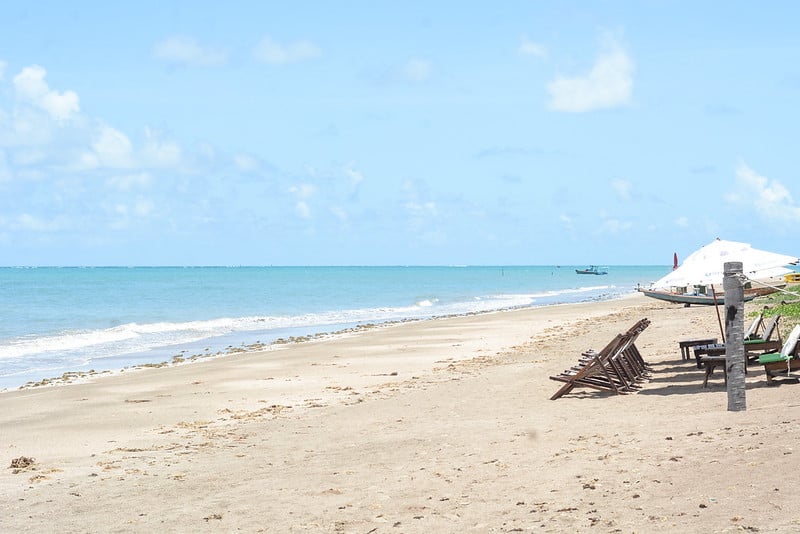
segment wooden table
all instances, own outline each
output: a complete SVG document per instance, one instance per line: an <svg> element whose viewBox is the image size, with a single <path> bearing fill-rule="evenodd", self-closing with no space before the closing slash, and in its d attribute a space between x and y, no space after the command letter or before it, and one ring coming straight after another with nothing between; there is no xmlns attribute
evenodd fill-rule
<svg viewBox="0 0 800 534"><path fill-rule="evenodd" d="M717 338L706 338L704 339L695 339L685 340L679 341L679 346L683 360L690 360L690 349L695 346L700 345L717 344Z"/></svg>

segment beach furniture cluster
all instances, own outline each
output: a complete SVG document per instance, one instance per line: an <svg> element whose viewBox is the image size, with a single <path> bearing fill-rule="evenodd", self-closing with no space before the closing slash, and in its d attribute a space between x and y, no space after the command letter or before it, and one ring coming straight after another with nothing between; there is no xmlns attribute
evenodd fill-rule
<svg viewBox="0 0 800 534"><path fill-rule="evenodd" d="M754 364L763 365L766 375L767 385L772 385L774 377L797 378L792 372L800 369L800 358L798 354L800 333L800 325L795 326L785 342L781 338L778 326L781 315L775 315L767 321L763 321L763 314L759 314L753 321L744 336L745 368ZM707 387L709 378L717 367L721 367L727 383L726 362L726 343L716 343L716 339L708 338L680 341L679 345L683 359L687 358L689 350L693 350L698 368L705 370L703 388Z"/></svg>
<svg viewBox="0 0 800 534"><path fill-rule="evenodd" d="M651 323L647 318L638 321L625 333L616 335L601 351L590 350L583 352L574 366L555 376L549 377L553 380L565 383L550 399L555 400L568 393L575 388L580 387L612 392L619 395L634 392L641 388L640 383L648 377L650 369L635 344L636 339Z"/></svg>
<svg viewBox="0 0 800 534"><path fill-rule="evenodd" d="M785 345L781 339L778 325L781 315L776 315L764 323L762 311L753 321L744 335L745 363L745 371L751 363L760 362L763 355L768 361ZM708 342L704 340L685 340L678 343L682 351L687 344L693 350L698 368L705 370L703 382L703 388L707 387L708 381L714 370L718 367L723 368L723 375L727 383L726 362L726 343ZM768 383L772 382L768 372Z"/></svg>

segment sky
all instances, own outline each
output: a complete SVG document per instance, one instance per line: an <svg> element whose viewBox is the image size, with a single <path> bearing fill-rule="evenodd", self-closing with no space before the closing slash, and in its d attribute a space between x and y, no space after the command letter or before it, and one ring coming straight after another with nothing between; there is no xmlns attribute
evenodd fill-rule
<svg viewBox="0 0 800 534"><path fill-rule="evenodd" d="M785 254L800 255L800 153L797 149L800 126L800 4L795 2L581 1L429 2L425 1L263 2L22 2L4 2L0 34L0 265L549 265L554 264L671 265L674 251L682 258L718 237Z"/></svg>

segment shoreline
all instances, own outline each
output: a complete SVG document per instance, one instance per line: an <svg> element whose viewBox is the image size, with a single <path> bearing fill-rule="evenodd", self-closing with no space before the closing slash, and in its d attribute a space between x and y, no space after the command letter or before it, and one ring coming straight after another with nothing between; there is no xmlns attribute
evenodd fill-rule
<svg viewBox="0 0 800 534"><path fill-rule="evenodd" d="M681 308L636 295L632 298L403 323L333 339L287 345L283 350L249 353L57 387L9 391L0 396L3 462L31 458L33 463L0 470L0 490L8 511L0 520L0 530L54 529L64 532L111 531L391 532L478 531L672 532L705 529L722 532L758 529L791 533L800 523L794 474L800 455L791 453L800 435L800 417L792 408L798 385L785 380L778 387L766 387L762 370L752 368L747 377L747 412L726 412L724 383L718 371L702 389L702 372L691 362L681 361L676 340L707 334L717 328L714 311L705 307ZM644 316L653 322L636 343L654 373L637 394L618 396L582 389L554 401L547 400L561 385L548 378L575 363L582 350L601 347ZM777 450L782 467L773 469Z"/></svg>
<svg viewBox="0 0 800 534"><path fill-rule="evenodd" d="M4 270L4 283L16 288L9 301L9 316L2 329L0 389L14 388L75 373L101 372L144 364L159 364L179 356L223 352L229 348L277 339L332 331L362 323L412 319L606 298L632 292L640 281L652 279L662 269L654 266L620 266L607 277L579 277L569 270L545 266L492 267L324 267L317 269L260 267L251 269L185 268L75 269L47 268ZM69 305L79 301L80 310ZM51 289L42 294L41 286Z"/></svg>
<svg viewBox="0 0 800 534"><path fill-rule="evenodd" d="M18 386L11 386L0 388L0 396L8 392L26 389L69 385L135 371L168 367L195 363L214 358L221 358L259 351L274 350L293 343L322 340L347 335L365 330L410 322L428 321L458 317L473 316L555 306L567 306L584 303L620 300L637 297L637 291L608 298L597 298L584 301L545 304L452 314L413 319L412 318L360 323L333 331L320 331L286 338L282 337L266 342L242 343L238 345L229 344L223 349L213 352L205 351L187 355L187 350L178 350L187 344L176 345L174 351L162 346L157 352L178 352L169 359L125 366L111 369L81 371L69 370L65 371L59 376L44 377L38 380L29 380ZM219 343L210 343L211 338L192 343L189 345L219 345ZM236 334L227 334L218 338L225 339L236 336ZM253 337L252 333L243 332L239 334ZM299 330L303 327L295 327L294 330Z"/></svg>

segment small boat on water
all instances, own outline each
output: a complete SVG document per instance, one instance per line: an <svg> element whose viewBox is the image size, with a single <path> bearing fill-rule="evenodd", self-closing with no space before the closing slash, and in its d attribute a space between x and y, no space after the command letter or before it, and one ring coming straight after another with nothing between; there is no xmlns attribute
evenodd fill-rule
<svg viewBox="0 0 800 534"><path fill-rule="evenodd" d="M585 269L577 269L575 270L577 274L602 275L607 275L608 273L607 268L592 265Z"/></svg>

